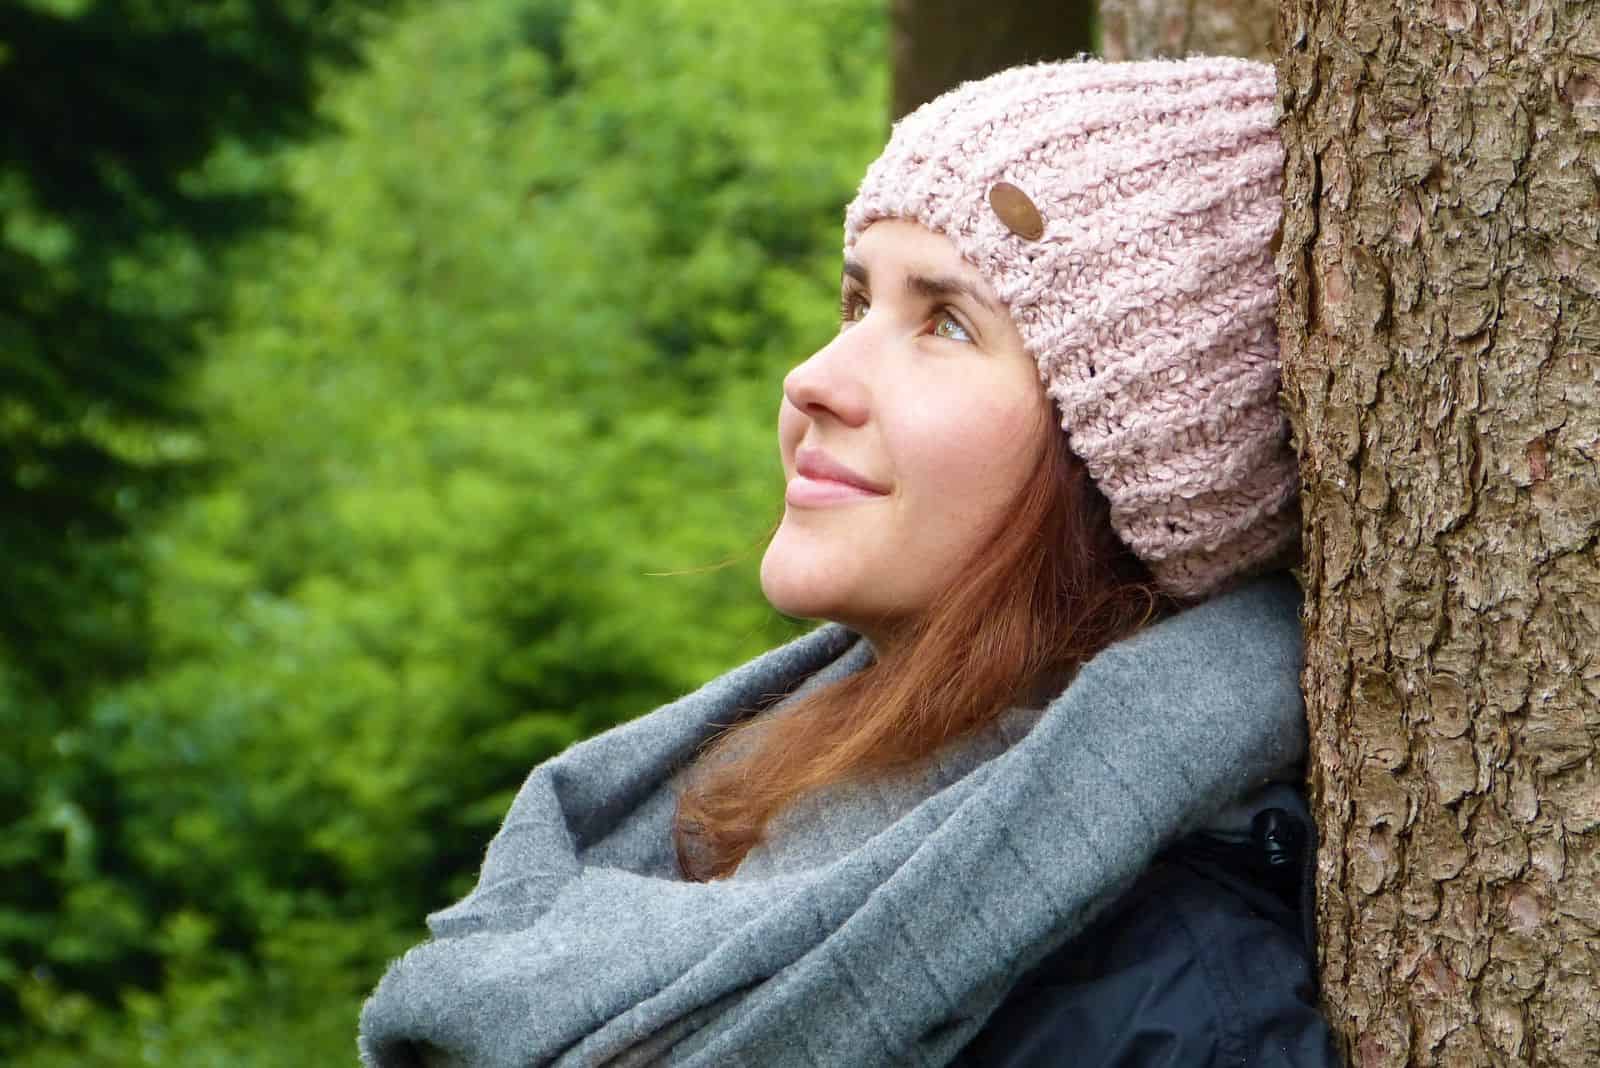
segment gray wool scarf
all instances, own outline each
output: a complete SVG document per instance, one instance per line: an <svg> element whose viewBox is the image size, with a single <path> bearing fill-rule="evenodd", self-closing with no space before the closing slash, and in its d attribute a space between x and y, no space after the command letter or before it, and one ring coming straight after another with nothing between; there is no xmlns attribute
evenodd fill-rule
<svg viewBox="0 0 1600 1068"><path fill-rule="evenodd" d="M1021 974L1081 930L1176 839L1219 818L1243 797L1294 773L1305 747L1299 588L1281 571L1200 603L1101 651L1044 710L1014 709L993 728L909 778L816 796L775 823L770 837L729 879L691 884L678 878L670 827L683 770L719 725L831 680L870 663L870 649L857 634L831 623L753 660L654 712L574 746L533 770L488 850L477 887L462 901L428 917L431 938L392 964L360 1014L362 1062L383 1068L681 1065L846 1066L947 1064L969 1042Z"/></svg>

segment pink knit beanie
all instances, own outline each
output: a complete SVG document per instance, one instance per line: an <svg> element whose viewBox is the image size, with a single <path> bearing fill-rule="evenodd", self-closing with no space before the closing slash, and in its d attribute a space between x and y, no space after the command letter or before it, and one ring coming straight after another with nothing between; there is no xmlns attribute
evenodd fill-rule
<svg viewBox="0 0 1600 1068"><path fill-rule="evenodd" d="M1296 462L1280 405L1273 240L1280 221L1282 150L1276 127L1274 70L1266 64L1226 57L1129 62L1083 59L1015 68L959 87L903 118L845 214L847 252L869 224L883 218L908 218L948 237L1004 300L1058 410L1070 445L1110 504L1112 525L1165 591L1183 598L1205 597L1254 572L1290 563L1299 535Z"/></svg>

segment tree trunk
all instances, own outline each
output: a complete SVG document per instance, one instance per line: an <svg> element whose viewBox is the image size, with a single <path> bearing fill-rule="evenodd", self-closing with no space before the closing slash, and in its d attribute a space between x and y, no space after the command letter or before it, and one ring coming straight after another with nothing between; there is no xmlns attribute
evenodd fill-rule
<svg viewBox="0 0 1600 1068"><path fill-rule="evenodd" d="M1600 1065L1600 767L1600 195L1600 10L1581 0L1348 0L1341 4L1284 0L1280 73L1286 157L1280 320L1285 387L1305 484L1306 692L1312 735L1311 788L1322 836L1317 875L1325 1005L1355 1068L1407 1065Z"/></svg>
<svg viewBox="0 0 1600 1068"><path fill-rule="evenodd" d="M1115 60L1202 55L1226 55L1271 60L1277 55L1277 4L1272 0L1102 0L1100 5L1101 51L1105 58Z"/></svg>
<svg viewBox="0 0 1600 1068"><path fill-rule="evenodd" d="M1052 3L1006 0L891 0L892 115L897 118L955 86L1022 63L1069 58L1092 50L1093 0L1058 0Z"/></svg>

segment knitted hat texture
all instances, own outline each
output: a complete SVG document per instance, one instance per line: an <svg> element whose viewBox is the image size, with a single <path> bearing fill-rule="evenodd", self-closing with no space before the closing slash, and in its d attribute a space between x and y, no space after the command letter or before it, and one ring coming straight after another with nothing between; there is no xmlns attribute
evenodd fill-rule
<svg viewBox="0 0 1600 1068"><path fill-rule="evenodd" d="M948 237L1004 301L1057 409L1070 446L1110 504L1112 526L1165 591L1186 599L1210 595L1255 572L1286 563L1299 540L1298 471L1280 404L1273 239L1281 218L1282 147L1276 128L1275 79L1271 65L1238 59L1204 58L1127 62L1086 59L1019 67L959 87L902 118L845 214L845 250L877 219L908 218Z"/></svg>

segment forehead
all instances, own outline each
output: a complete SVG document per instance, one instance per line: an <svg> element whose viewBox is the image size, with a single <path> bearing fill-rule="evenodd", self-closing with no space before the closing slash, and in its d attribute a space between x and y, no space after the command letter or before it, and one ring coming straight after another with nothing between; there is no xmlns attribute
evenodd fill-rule
<svg viewBox="0 0 1600 1068"><path fill-rule="evenodd" d="M948 277L958 277L975 285L991 297L992 291L980 273L966 261L948 238L913 221L900 219L883 219L869 225L860 235L848 255L874 272L896 270L905 272L934 273Z"/></svg>

